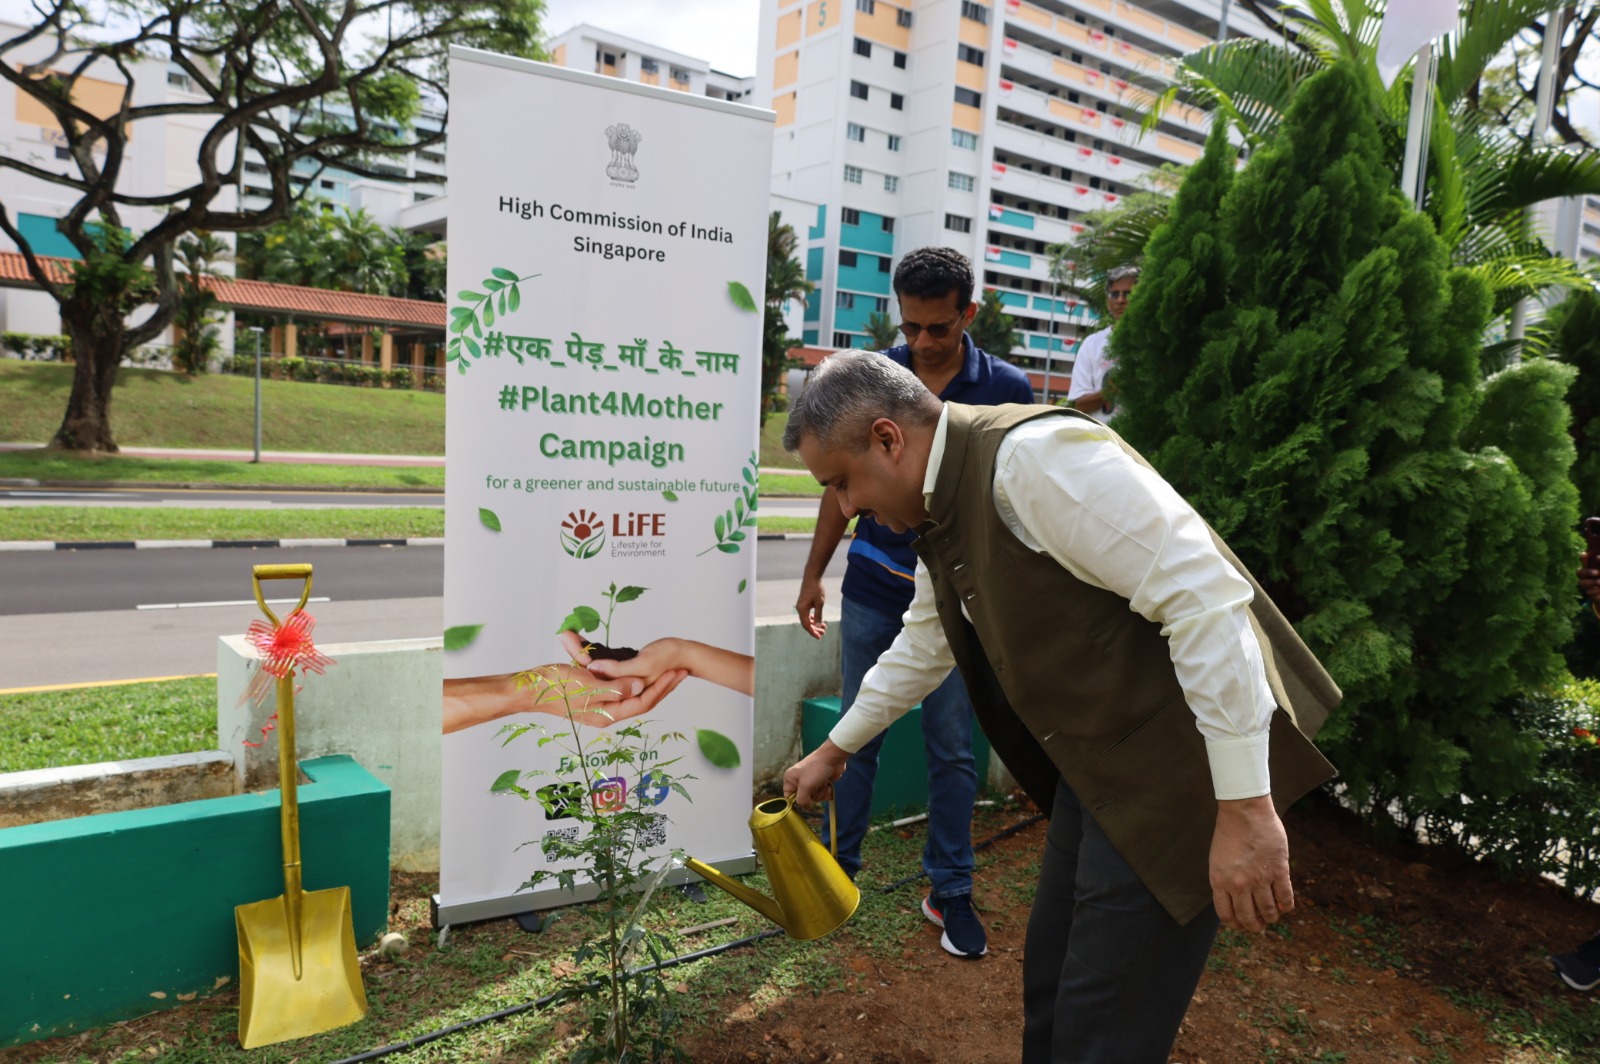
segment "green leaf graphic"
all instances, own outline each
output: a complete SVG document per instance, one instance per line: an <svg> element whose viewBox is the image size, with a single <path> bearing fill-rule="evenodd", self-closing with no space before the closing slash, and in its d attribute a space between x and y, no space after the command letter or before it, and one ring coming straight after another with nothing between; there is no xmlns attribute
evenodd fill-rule
<svg viewBox="0 0 1600 1064"><path fill-rule="evenodd" d="M599 627L601 620L598 611L591 607L585 606L578 606L566 617L558 628L557 633L570 630L580 632L592 631Z"/></svg>
<svg viewBox="0 0 1600 1064"><path fill-rule="evenodd" d="M466 290L458 291L458 298L465 300L476 302L482 301L486 298L484 294L474 291Z"/></svg>
<svg viewBox="0 0 1600 1064"><path fill-rule="evenodd" d="M678 501L678 496L673 492L669 490L663 490L662 495L665 500L669 502L674 502Z"/></svg>
<svg viewBox="0 0 1600 1064"><path fill-rule="evenodd" d="M448 651L455 651L464 649L472 644L482 630L485 625L464 625L447 628L444 633L444 649Z"/></svg>
<svg viewBox="0 0 1600 1064"><path fill-rule="evenodd" d="M633 601L639 598L648 588L636 586L626 586L617 592L614 601L619 604Z"/></svg>
<svg viewBox="0 0 1600 1064"><path fill-rule="evenodd" d="M701 752L710 763L716 767L727 769L738 768L741 762L739 751L733 741L721 733L707 729L697 729L696 738Z"/></svg>
<svg viewBox="0 0 1600 1064"><path fill-rule="evenodd" d="M501 267L492 267L491 272L495 277L508 282L516 282L518 278L515 272Z"/></svg>
<svg viewBox="0 0 1600 1064"><path fill-rule="evenodd" d="M736 593L743 593L746 589L748 581L745 579L741 579Z"/></svg>
<svg viewBox="0 0 1600 1064"><path fill-rule="evenodd" d="M502 773L495 779L490 788L491 793L502 793L518 791L522 789L517 785L521 774L521 770L512 769Z"/></svg>
<svg viewBox="0 0 1600 1064"><path fill-rule="evenodd" d="M497 532L502 531L502 526L499 518L494 512L486 508L479 507L479 516L481 524L492 531Z"/></svg>
<svg viewBox="0 0 1600 1064"><path fill-rule="evenodd" d="M743 284L737 281L729 281L727 287L730 298L735 305L741 309L750 312L757 311L757 305L750 292Z"/></svg>

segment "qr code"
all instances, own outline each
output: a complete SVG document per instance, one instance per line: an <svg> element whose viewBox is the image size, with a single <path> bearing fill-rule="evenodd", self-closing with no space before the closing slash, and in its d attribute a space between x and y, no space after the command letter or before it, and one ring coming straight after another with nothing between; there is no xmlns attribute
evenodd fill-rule
<svg viewBox="0 0 1600 1064"><path fill-rule="evenodd" d="M660 823L640 832L637 845L641 848L647 848L665 845L667 840L667 829L665 823Z"/></svg>
<svg viewBox="0 0 1600 1064"><path fill-rule="evenodd" d="M559 844L564 843L568 845L575 844L578 837L578 827L556 829L546 832L544 838L547 842L543 849L547 863L556 863L564 858Z"/></svg>

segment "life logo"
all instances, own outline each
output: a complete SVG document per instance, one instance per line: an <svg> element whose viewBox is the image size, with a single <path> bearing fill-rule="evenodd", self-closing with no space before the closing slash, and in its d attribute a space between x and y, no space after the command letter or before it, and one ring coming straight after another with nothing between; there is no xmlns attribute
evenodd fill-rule
<svg viewBox="0 0 1600 1064"><path fill-rule="evenodd" d="M595 557L604 546L606 535L604 520L597 513L580 508L568 514L561 524L560 537L561 544L566 553L581 560Z"/></svg>

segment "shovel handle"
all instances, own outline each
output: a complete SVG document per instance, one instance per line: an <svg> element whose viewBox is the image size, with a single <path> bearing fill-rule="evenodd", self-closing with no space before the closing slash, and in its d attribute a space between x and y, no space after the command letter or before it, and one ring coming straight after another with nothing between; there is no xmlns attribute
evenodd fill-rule
<svg viewBox="0 0 1600 1064"><path fill-rule="evenodd" d="M287 564L254 565L252 575L253 590L257 604L275 626L280 623L279 619L267 605L264 598L261 586L263 580L303 578L305 582L299 600L292 613L304 608L310 597L312 585L312 565L305 563L291 563Z"/></svg>

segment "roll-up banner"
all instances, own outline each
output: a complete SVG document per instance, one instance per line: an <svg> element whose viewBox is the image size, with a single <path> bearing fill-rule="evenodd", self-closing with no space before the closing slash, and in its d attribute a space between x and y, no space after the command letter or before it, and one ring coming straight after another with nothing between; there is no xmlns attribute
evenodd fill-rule
<svg viewBox="0 0 1600 1064"><path fill-rule="evenodd" d="M585 778L584 801L601 813L637 802L669 817L644 843L658 860L675 848L731 871L752 869L750 811L759 379L772 114L751 107L464 48L452 48L450 62L449 239L443 799L438 923L451 924L543 908L591 897L580 874L571 892L548 883L524 890L533 872L582 868L577 859L549 859L541 843L551 833L575 840L583 827L562 799L550 809L509 789ZM553 682L608 711L579 716L580 745L607 727L641 726L685 783L686 799L638 764L577 764L569 741L538 743L539 730L505 742L505 727L537 723L551 736L570 733L566 700L552 695ZM577 664L614 654L641 677L595 681Z"/></svg>

